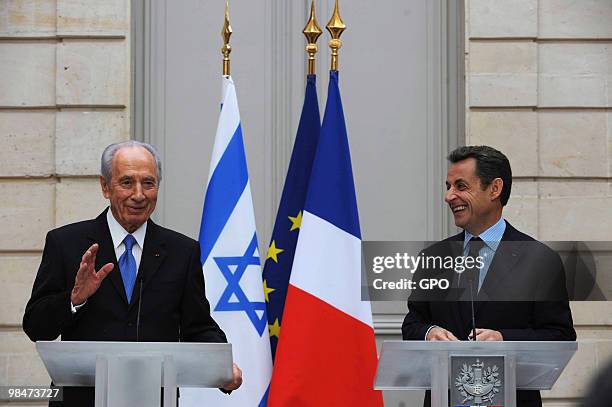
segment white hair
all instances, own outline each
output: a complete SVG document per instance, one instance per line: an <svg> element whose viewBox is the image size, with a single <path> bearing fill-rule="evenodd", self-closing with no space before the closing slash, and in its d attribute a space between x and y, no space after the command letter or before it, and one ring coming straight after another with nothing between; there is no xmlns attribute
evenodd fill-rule
<svg viewBox="0 0 612 407"><path fill-rule="evenodd" d="M110 182L112 173L112 162L116 153L122 148L133 147L141 147L150 152L156 161L157 177L158 184L161 183L162 177L162 165L160 156L154 147L148 143L132 140L112 144L106 147L101 156L101 174L107 182Z"/></svg>

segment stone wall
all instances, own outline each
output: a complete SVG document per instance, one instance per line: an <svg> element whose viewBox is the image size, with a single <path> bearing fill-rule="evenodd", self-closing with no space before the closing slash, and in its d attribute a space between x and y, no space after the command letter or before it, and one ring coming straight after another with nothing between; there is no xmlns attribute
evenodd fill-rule
<svg viewBox="0 0 612 407"><path fill-rule="evenodd" d="M1 0L0 5L0 198L0 285L2 289L2 306L0 310L0 383L15 385L46 385L50 381L30 341L21 330L21 319L39 262L46 232L55 227L78 220L95 217L106 205L101 193L98 180L100 151L108 143L129 139L130 65L130 2L125 0L86 1L82 0Z"/></svg>
<svg viewBox="0 0 612 407"><path fill-rule="evenodd" d="M106 144L129 138L130 106L130 2L126 0L1 0L0 5L0 226L0 283L3 301L0 310L0 384L47 384L49 380L30 342L20 330L21 318L39 261L45 234L49 229L80 219L94 217L105 206L97 181L99 153ZM515 187L506 215L511 222L521 229L543 240L612 240L612 2L608 0L465 0L466 34L466 124L468 144L488 143L506 152L514 165ZM580 350L553 391L546 393L548 406L574 406L585 389L591 372L612 356L612 307L605 303L573 303L572 307L580 341Z"/></svg>
<svg viewBox="0 0 612 407"><path fill-rule="evenodd" d="M466 0L466 127L468 144L489 144L506 152L513 166L514 176L513 194L505 214L515 226L543 240L612 240L612 0L516 0L512 1ZM592 372L612 357L612 308L609 303L583 302L572 304L579 340L579 351L553 390L545 393L547 406L573 406L585 391ZM608 268L601 271L608 274L612 271Z"/></svg>

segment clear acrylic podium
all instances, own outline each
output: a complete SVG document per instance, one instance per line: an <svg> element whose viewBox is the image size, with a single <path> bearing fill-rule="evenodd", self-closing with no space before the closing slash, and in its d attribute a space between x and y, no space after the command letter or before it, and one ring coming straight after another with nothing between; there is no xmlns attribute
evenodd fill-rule
<svg viewBox="0 0 612 407"><path fill-rule="evenodd" d="M514 342L510 341L498 342L476 342L472 341L450 342L408 341L384 341L382 348L375 380L374 388L378 390L416 390L431 389L432 407L447 407L449 403L449 380L454 386L458 379L451 374L451 358L473 357L488 358L503 357L503 365L498 373L503 377L504 390L502 399L505 407L516 407L516 389L525 390L546 390L552 387L577 349L577 342Z"/></svg>
<svg viewBox="0 0 612 407"><path fill-rule="evenodd" d="M221 387L232 379L232 351L231 344L221 343L175 343L153 342L99 342L39 341L35 345L55 386L95 386L95 407L148 407L161 405L161 393L160 388L164 388L164 406L176 407L177 397L177 387Z"/></svg>

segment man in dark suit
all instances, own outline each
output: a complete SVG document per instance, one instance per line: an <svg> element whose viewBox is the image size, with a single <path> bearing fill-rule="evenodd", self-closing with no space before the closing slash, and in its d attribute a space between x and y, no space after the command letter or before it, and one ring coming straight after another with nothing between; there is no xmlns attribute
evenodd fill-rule
<svg viewBox="0 0 612 407"><path fill-rule="evenodd" d="M449 155L450 166L447 175L445 200L453 213L455 224L465 230L425 250L425 255L443 255L464 256L473 254L481 257L484 262L474 269L471 282L468 274L452 276L453 286L458 292L465 291L466 283L472 284L473 294L476 299L474 313L476 340L491 341L547 341L576 339L567 294L563 266L559 256L543 244L520 232L503 219L502 212L510 196L512 176L509 160L500 152L488 146L468 146L458 148ZM421 297L407 301L409 310L402 325L403 340L453 341L473 339L471 302L445 301L437 295L435 302ZM517 391L517 407L542 406L540 394L536 391ZM427 391L424 405L430 406L430 395ZM423 272L419 271L415 278L422 276ZM466 299L462 296L451 299Z"/></svg>
<svg viewBox="0 0 612 407"><path fill-rule="evenodd" d="M157 225L149 219L155 208L161 175L161 163L155 148L145 143L129 141L108 146L102 156L102 173L100 180L103 194L110 202L110 207L95 219L72 224L50 231L47 235L42 259L23 318L23 329L32 340L53 340L61 335L62 340L79 341L140 341L227 342L225 335L210 315L210 308L204 292L204 283L198 242L178 233ZM93 404L93 388L64 388L64 405L84 406ZM226 392L240 387L243 373L234 364L232 381L223 387Z"/></svg>

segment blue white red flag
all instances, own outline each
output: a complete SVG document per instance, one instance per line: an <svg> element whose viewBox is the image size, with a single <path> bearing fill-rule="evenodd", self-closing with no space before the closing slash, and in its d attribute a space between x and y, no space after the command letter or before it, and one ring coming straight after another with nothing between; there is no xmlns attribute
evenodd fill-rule
<svg viewBox="0 0 612 407"><path fill-rule="evenodd" d="M313 164L285 305L282 330L276 354L268 406L383 406L381 391L372 390L377 360L370 302L361 300L361 237L348 141L338 83L338 71L331 71L327 103L319 140Z"/></svg>

